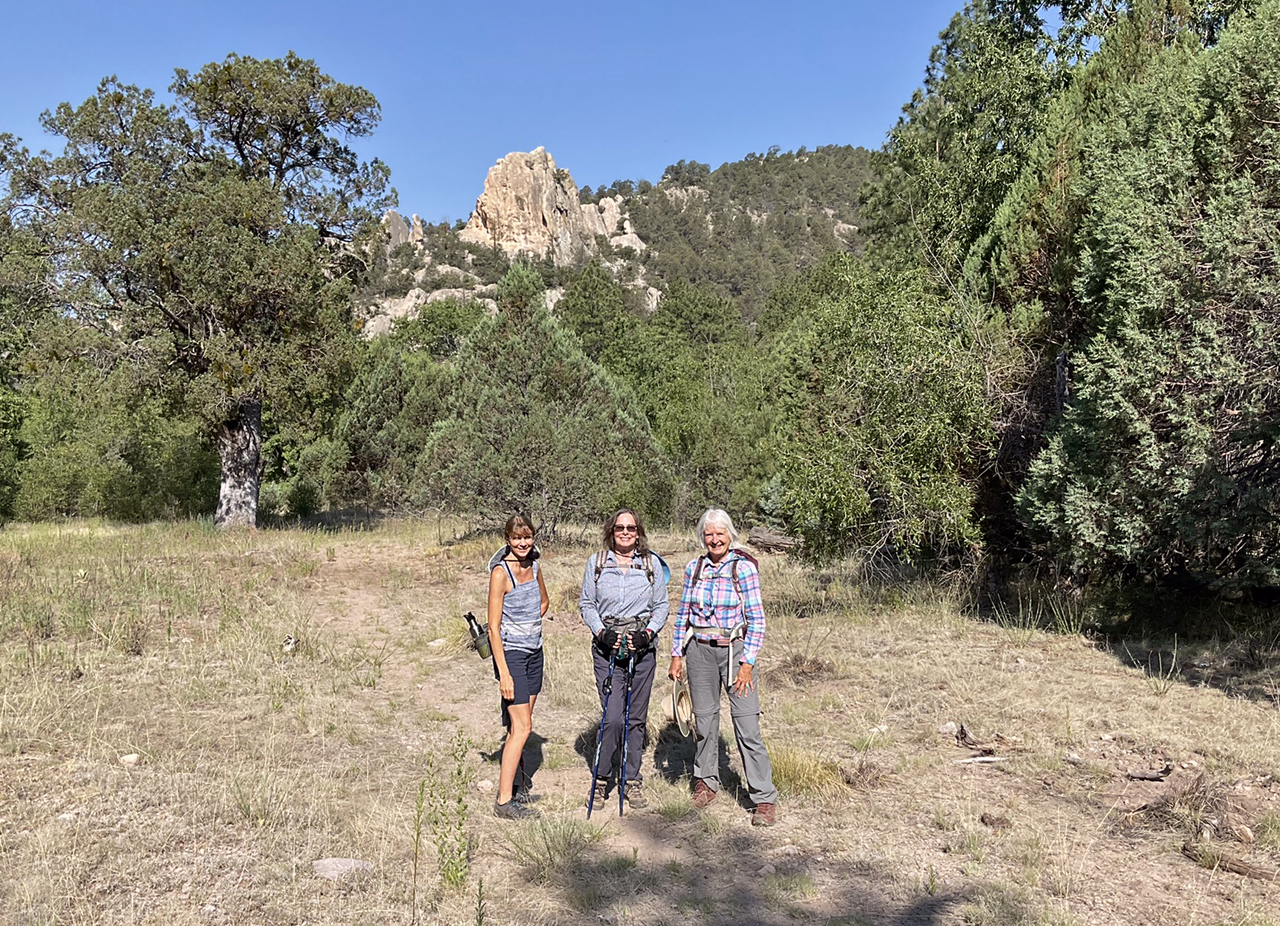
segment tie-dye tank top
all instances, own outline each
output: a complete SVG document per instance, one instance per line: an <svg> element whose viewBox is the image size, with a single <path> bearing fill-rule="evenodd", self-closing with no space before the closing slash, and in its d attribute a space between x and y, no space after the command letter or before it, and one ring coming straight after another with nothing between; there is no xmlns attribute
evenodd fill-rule
<svg viewBox="0 0 1280 926"><path fill-rule="evenodd" d="M515 649L533 653L542 647L541 591L538 581L538 562L532 562L533 576L529 581L518 584L510 567L505 561L500 564L505 569L513 587L504 594L501 624L501 637L504 649Z"/></svg>

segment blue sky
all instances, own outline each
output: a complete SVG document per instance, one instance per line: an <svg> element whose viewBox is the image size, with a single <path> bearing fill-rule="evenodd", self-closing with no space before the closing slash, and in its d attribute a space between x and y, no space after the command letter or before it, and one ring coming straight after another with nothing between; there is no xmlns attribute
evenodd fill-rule
<svg viewBox="0 0 1280 926"><path fill-rule="evenodd" d="M230 53L275 58L292 49L340 81L366 86L382 103L383 125L359 150L390 165L402 212L435 221L468 217L490 166L507 153L544 146L580 185L600 186L617 179L658 180L665 166L684 158L718 165L778 145L784 150L830 144L880 145L923 75L930 48L963 0L914 0L908 4L846 0L659 2L459 0L364 4L330 2L94 2L49 0L8 5L5 15L6 46L0 64L0 131L17 134L33 149L55 146L39 129L38 114L64 101L83 102L105 75L165 92L177 67L195 70Z"/></svg>

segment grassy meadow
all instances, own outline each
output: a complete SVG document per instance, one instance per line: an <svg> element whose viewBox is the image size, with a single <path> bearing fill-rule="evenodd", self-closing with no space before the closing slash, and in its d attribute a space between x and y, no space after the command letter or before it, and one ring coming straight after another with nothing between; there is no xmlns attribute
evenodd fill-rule
<svg viewBox="0 0 1280 926"><path fill-rule="evenodd" d="M529 753L541 819L512 825L491 816L500 733L492 671L466 647L463 612L483 613L486 560L499 541L466 535L462 524L436 519L351 527L218 532L200 522L125 527L97 522L7 526L0 534L0 919L12 924L427 923L468 924L880 924L1280 926L1280 640L1261 632L1206 640L1125 639L1088 632L1072 615L1025 606L990 621L967 616L947 592L927 585L869 583L852 563L814 570L782 557L761 556L769 632L760 663L765 733L782 796L776 828L750 828L726 706L722 713L726 793L702 812L688 800L692 747L662 715L666 656L661 656L644 767L650 807L618 817L615 803L584 816L598 707L576 600L592 531L543 548L550 603L546 678ZM652 539L677 574L696 550L691 534L663 533ZM326 878L315 861L356 860L348 873Z"/></svg>

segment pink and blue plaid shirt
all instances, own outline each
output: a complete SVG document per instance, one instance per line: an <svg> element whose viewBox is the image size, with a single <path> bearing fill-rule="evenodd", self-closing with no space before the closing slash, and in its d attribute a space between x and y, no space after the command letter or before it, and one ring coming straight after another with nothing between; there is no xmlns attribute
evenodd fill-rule
<svg viewBox="0 0 1280 926"><path fill-rule="evenodd" d="M758 570L754 564L735 549L730 551L718 565L713 565L704 556L691 561L686 568L679 606L674 624L672 656L683 656L686 635L691 632L696 640L722 640L745 622L743 661L754 666L765 636L765 617L762 603ZM740 596L732 577L733 563L737 560L737 584L741 591ZM700 558L702 569L695 584L694 576Z"/></svg>

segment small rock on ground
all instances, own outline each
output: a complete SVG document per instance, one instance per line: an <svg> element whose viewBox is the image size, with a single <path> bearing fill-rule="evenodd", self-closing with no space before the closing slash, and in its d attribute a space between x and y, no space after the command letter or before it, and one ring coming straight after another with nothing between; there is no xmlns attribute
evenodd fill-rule
<svg viewBox="0 0 1280 926"><path fill-rule="evenodd" d="M313 869L318 876L336 881L351 872L373 872L375 865L370 861L348 858L327 858L313 861Z"/></svg>

